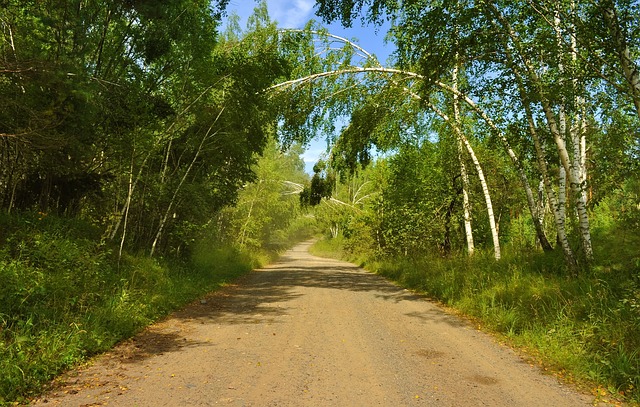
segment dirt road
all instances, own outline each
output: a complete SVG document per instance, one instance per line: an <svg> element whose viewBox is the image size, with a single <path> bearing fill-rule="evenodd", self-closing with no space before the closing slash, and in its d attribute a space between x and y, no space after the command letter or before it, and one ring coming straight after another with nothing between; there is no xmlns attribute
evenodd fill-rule
<svg viewBox="0 0 640 407"><path fill-rule="evenodd" d="M589 406L592 399L562 386L552 377L545 376L489 337L419 296L399 288L348 263L314 257L307 253L308 242L289 251L278 263L250 274L234 284L186 308L101 357L89 367L68 375L60 388L39 400L36 405L90 406L99 405L136 406L399 406L425 405L437 406Z"/></svg>

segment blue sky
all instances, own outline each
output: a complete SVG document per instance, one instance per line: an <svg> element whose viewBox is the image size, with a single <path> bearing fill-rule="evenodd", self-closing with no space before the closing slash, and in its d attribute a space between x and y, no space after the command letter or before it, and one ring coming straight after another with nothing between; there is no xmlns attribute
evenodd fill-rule
<svg viewBox="0 0 640 407"><path fill-rule="evenodd" d="M271 19L277 21L280 28L301 28L311 19L322 21L315 14L315 0L267 0L268 11ZM339 22L327 26L330 33L352 39L358 39L357 43L369 52L375 54L381 62L385 62L393 50L393 44L384 44L385 27L377 30L372 26L361 26L359 19L353 23L353 28L344 29ZM230 0L227 10L228 14L235 13L241 17L240 25L244 29L248 17L253 11L256 4L256 0ZM307 172L312 173L311 169L322 153L326 151L326 140L313 140L308 147L303 157L305 161Z"/></svg>

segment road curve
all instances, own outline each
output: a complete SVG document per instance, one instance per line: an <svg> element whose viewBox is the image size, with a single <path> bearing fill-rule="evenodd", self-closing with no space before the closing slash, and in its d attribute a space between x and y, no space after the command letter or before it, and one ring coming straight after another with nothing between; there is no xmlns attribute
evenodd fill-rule
<svg viewBox="0 0 640 407"><path fill-rule="evenodd" d="M560 385L554 377L546 376L490 337L423 298L393 285L348 263L310 256L307 242L289 251L275 264L251 273L229 286L185 308L100 357L89 366L63 376L55 391L35 401L32 405L95 406L366 406L591 406L592 398Z"/></svg>

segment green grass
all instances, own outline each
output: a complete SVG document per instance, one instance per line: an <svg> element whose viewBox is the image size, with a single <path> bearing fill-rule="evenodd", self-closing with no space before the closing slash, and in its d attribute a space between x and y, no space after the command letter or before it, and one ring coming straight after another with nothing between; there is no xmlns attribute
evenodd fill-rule
<svg viewBox="0 0 640 407"><path fill-rule="evenodd" d="M346 252L341 239L319 241L312 250L319 255L339 257L352 261L356 259L359 264L404 286L424 293L472 318L487 329L502 335L515 345L528 351L536 360L566 379L590 386L601 399L616 397L635 403L640 403L640 262L635 241L619 244L601 242L593 269L574 279L568 278L563 270L561 253L527 252L505 249L503 259L497 262L489 255L443 259L381 258Z"/></svg>
<svg viewBox="0 0 640 407"><path fill-rule="evenodd" d="M195 248L191 259L171 262L128 254L118 261L116 250L99 241L100 233L89 225L62 219L23 216L0 218L0 405L25 401L30 397L38 394L52 377L93 355L104 351L161 317L210 291L214 290L273 257L266 251L256 256L228 247L211 248L204 245Z"/></svg>

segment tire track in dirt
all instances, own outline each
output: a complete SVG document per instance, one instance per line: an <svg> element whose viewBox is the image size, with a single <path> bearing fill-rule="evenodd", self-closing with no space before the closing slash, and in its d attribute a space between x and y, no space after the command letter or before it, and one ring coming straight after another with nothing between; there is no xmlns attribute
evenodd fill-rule
<svg viewBox="0 0 640 407"><path fill-rule="evenodd" d="M274 265L252 272L235 283L194 303L98 358L89 366L67 374L59 379L55 390L35 401L33 405L94 406L103 405L126 406L419 406L590 406L592 399L560 384L555 378L544 375L488 336L418 295L413 294L348 263L310 256L307 242L289 251Z"/></svg>

